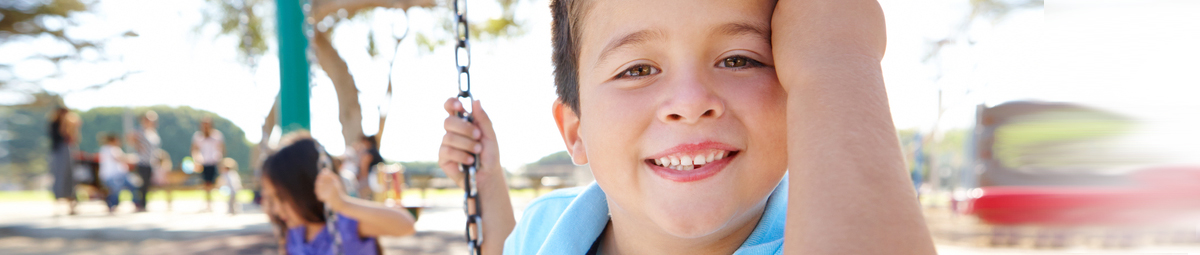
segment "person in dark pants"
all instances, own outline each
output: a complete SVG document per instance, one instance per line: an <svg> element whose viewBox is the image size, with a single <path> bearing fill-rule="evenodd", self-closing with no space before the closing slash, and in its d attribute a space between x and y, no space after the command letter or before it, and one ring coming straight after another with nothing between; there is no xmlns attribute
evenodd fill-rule
<svg viewBox="0 0 1200 255"><path fill-rule="evenodd" d="M66 108L59 107L53 112L49 128L49 135L51 139L51 153L47 158L50 173L54 176L53 191L56 200L66 200L69 209L68 214L75 215L77 202L75 186L76 182L72 167L73 163L72 153L78 141L77 131L80 123L80 118Z"/></svg>
<svg viewBox="0 0 1200 255"><path fill-rule="evenodd" d="M196 163L201 165L202 172L201 173L204 184L206 203L206 212L212 212L211 201L211 192L213 188L218 174L217 165L223 160L225 152L225 146L222 133L212 127L212 118L206 117L200 122L200 130L194 134L192 144L192 155Z"/></svg>
<svg viewBox="0 0 1200 255"><path fill-rule="evenodd" d="M146 207L147 195L152 185L153 165L159 163L158 152L161 146L161 140L156 130L158 117L155 111L148 111L141 116L141 128L129 136L130 143L134 145L138 158L138 162L135 168L135 172L141 181L135 185L139 190L132 195L137 197L136 201L142 201L136 204L137 212L146 212Z"/></svg>

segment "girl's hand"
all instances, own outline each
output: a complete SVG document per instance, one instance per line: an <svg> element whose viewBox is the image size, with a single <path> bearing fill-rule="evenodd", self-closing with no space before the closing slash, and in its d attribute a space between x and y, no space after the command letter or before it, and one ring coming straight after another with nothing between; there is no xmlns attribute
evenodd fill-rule
<svg viewBox="0 0 1200 255"><path fill-rule="evenodd" d="M331 207L332 209L337 210L344 204L346 195L342 184L341 177L328 170L322 170L319 174L316 179L314 190L318 199Z"/></svg>

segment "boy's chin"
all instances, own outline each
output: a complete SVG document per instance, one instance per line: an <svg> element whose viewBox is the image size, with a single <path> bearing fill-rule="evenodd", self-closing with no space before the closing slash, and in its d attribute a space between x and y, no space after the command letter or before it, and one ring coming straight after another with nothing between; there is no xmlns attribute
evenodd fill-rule
<svg viewBox="0 0 1200 255"><path fill-rule="evenodd" d="M685 212L667 215L658 215L654 221L664 232L672 236L685 239L702 238L718 232L727 227L733 219L733 215L724 215L714 210L709 212L695 211Z"/></svg>
<svg viewBox="0 0 1200 255"><path fill-rule="evenodd" d="M730 226L740 211L735 209L742 207L734 203L732 198L724 199L714 199L710 196L701 196L688 199L673 199L647 205L652 213L650 213L651 220L666 233L679 238L698 238L710 235Z"/></svg>

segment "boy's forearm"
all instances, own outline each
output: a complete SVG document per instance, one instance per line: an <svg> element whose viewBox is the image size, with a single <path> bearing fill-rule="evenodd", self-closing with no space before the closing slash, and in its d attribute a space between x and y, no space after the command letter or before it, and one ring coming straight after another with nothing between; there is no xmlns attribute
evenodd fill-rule
<svg viewBox="0 0 1200 255"><path fill-rule="evenodd" d="M788 92L788 145L790 180L785 250L789 254L931 254L935 252L904 165L891 117L879 64L886 42L881 9L874 0L780 0L777 5L772 24L776 68L781 83Z"/></svg>
<svg viewBox="0 0 1200 255"><path fill-rule="evenodd" d="M484 242L481 248L484 254L502 254L504 241L512 231L516 224L510 195L505 177L500 169L493 169L499 171L486 173L482 172L476 177L480 185L479 189L481 202L481 213L484 223Z"/></svg>

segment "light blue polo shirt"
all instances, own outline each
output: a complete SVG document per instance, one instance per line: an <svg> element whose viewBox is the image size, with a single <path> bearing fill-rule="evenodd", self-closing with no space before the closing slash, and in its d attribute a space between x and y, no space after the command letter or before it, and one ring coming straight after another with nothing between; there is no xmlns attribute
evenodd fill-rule
<svg viewBox="0 0 1200 255"><path fill-rule="evenodd" d="M503 255L519 255L536 254L540 255L585 254L603 231L609 219L606 196L596 182L586 186L557 190L547 194L533 201L526 209L521 220L505 241ZM738 255L782 254L783 241L788 193L788 178L785 174L768 199L764 213L759 222L748 238L733 254Z"/></svg>

